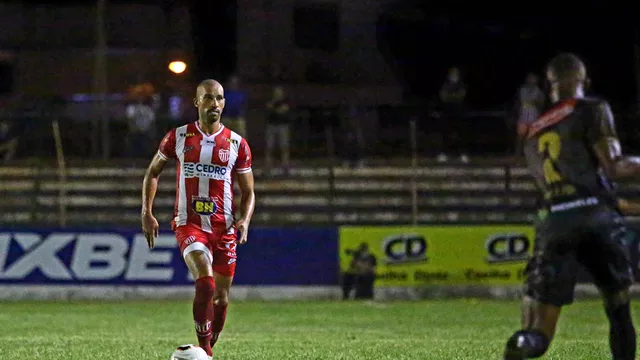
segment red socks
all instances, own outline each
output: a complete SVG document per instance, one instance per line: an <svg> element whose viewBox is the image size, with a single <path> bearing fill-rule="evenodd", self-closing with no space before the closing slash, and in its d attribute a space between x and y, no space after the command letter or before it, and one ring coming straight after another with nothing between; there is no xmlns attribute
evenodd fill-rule
<svg viewBox="0 0 640 360"><path fill-rule="evenodd" d="M213 305L213 298L215 287L214 277L203 277L196 280L195 284L196 290L193 305L193 314L199 345L202 348L211 356L213 347L217 341L220 333L223 329L226 319L227 307L227 303Z"/></svg>
<svg viewBox="0 0 640 360"><path fill-rule="evenodd" d="M226 318L227 308L226 302L224 305L217 304L213 306L213 317L212 330L213 334L210 343L212 348L218 340L218 337L224 326Z"/></svg>
<svg viewBox="0 0 640 360"><path fill-rule="evenodd" d="M215 288L214 277L203 277L196 280L195 285L196 289L193 304L193 315L199 346L203 348L210 357L212 354L211 345L210 343L212 339L212 323L216 324L214 320L214 316L213 297ZM224 324L224 316L222 322Z"/></svg>

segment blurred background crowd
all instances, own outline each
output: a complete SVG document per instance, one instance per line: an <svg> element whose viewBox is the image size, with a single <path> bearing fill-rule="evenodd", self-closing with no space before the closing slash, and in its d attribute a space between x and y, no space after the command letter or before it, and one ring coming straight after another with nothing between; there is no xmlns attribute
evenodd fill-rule
<svg viewBox="0 0 640 360"><path fill-rule="evenodd" d="M52 120L60 123L62 146L67 159L115 159L148 160L166 131L197 118L192 102L195 85L204 78L216 78L225 85L227 101L223 119L227 126L248 138L258 162L270 168L308 159L331 159L349 166L365 166L370 159L408 157L414 148L419 158L466 163L484 157L512 155L516 120L534 117L545 100L544 62L557 51L574 51L583 56L593 73L593 93L604 96L613 104L625 143L636 151L637 120L638 31L632 20L624 18L601 31L616 35L625 46L606 43L591 46L592 30L576 27L568 20L551 17L445 16L430 12L426 5L409 1L318 2L310 1L277 3L269 1L228 0L220 1L63 1L53 5L37 2L0 4L0 21L6 26L0 39L0 159L5 162L55 157L55 143L51 128Z"/></svg>

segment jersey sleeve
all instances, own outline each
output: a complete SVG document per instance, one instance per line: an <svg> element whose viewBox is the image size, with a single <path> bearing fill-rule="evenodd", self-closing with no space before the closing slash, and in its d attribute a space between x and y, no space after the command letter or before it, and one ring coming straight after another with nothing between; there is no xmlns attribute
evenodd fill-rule
<svg viewBox="0 0 640 360"><path fill-rule="evenodd" d="M166 160L176 158L175 148L176 148L176 130L172 130L167 133L161 142L158 151L159 156Z"/></svg>
<svg viewBox="0 0 640 360"><path fill-rule="evenodd" d="M240 145L239 144L238 157L235 166L236 173L241 174L247 173L252 171L252 159L251 150L248 144L245 139L242 139Z"/></svg>
<svg viewBox="0 0 640 360"><path fill-rule="evenodd" d="M615 120L608 102L604 101L601 101L594 105L593 111L592 122L588 123L587 135L589 142L594 145L602 141L608 141L611 139L618 139L618 135L615 128Z"/></svg>

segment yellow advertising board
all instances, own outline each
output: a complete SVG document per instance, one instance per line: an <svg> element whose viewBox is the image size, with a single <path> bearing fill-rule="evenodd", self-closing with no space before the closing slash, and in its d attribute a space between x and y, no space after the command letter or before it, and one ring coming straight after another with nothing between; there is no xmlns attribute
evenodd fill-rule
<svg viewBox="0 0 640 360"><path fill-rule="evenodd" d="M531 226L517 226L499 225L497 226L438 226L416 227L341 227L339 237L340 267L343 272L349 268L354 255L363 244L367 244L370 252L377 259L376 286L399 286L442 285L516 285L522 283L526 261L532 252L534 231Z"/></svg>

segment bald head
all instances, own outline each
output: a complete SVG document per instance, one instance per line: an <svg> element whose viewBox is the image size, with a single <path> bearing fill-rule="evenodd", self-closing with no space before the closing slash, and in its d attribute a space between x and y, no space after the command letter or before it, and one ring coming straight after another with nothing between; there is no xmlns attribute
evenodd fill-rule
<svg viewBox="0 0 640 360"><path fill-rule="evenodd" d="M562 53L553 58L549 63L547 67L547 77L551 83L558 82L583 82L586 78L586 69L584 64L576 55L569 53Z"/></svg>
<svg viewBox="0 0 640 360"><path fill-rule="evenodd" d="M580 98L584 96L584 87L587 80L586 68L582 60L575 55L570 53L562 53L553 58L549 63L547 67L547 78L551 86L550 98L554 102L569 98Z"/></svg>
<svg viewBox="0 0 640 360"><path fill-rule="evenodd" d="M214 122L220 120L225 103L224 90L222 86L218 81L211 79L205 79L197 86L196 96L194 100L194 104L198 109L199 119L206 122Z"/></svg>
<svg viewBox="0 0 640 360"><path fill-rule="evenodd" d="M225 92L221 84L217 81L213 79L206 79L202 81L201 81L197 88L196 96L199 97L204 93L208 92L212 92L215 90L221 93Z"/></svg>

